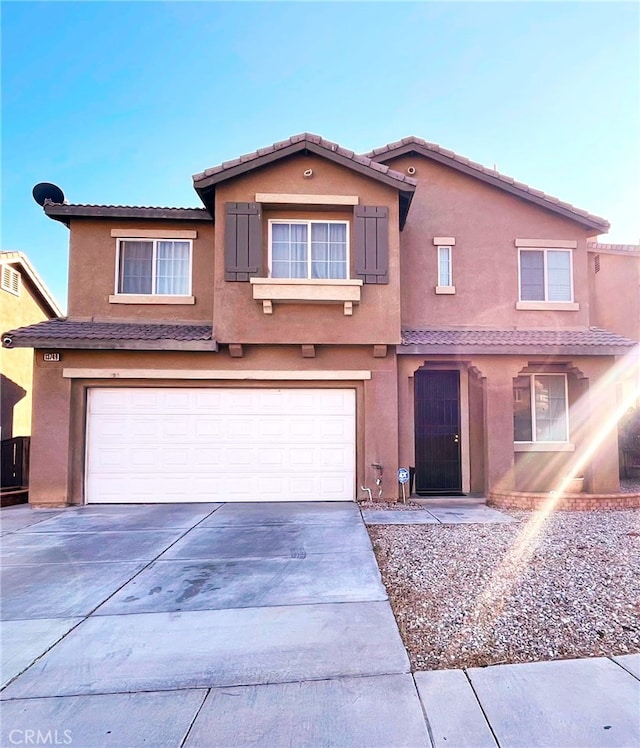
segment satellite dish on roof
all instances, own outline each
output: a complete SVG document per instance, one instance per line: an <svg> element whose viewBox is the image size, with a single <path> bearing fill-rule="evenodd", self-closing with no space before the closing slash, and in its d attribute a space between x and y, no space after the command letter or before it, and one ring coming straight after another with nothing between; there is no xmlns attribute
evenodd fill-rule
<svg viewBox="0 0 640 748"><path fill-rule="evenodd" d="M43 182L35 185L32 191L33 199L41 206L43 206L47 200L57 204L63 204L65 199L63 191L56 185L51 183Z"/></svg>

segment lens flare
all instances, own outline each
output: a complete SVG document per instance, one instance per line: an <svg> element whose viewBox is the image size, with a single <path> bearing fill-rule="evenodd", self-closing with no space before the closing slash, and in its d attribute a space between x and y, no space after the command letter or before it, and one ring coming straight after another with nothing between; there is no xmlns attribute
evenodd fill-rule
<svg viewBox="0 0 640 748"><path fill-rule="evenodd" d="M496 620L502 614L513 595L513 591L526 572L545 532L545 526L565 494L570 483L574 478L583 474L605 441L617 433L617 426L621 417L638 403L640 396L640 362L637 348L618 360L571 408L571 421L588 424L593 405L601 398L610 399L611 388L622 382L634 382L604 420L600 422L580 450L573 456L565 473L552 482L554 488L540 507L526 520L504 556L499 562L465 618L464 630L473 627L476 638L484 632L488 637ZM448 652L456 652L465 647L467 636L463 630L451 640ZM640 529L640 515L637 524Z"/></svg>

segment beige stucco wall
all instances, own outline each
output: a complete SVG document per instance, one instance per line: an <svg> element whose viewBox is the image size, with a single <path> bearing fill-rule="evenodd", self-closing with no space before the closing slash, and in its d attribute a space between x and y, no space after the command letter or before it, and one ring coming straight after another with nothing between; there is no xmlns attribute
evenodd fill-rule
<svg viewBox="0 0 640 748"><path fill-rule="evenodd" d="M69 273L68 318L78 320L104 320L174 322L195 322L210 323L212 317L213 299L213 226L209 223L197 221L136 221L116 219L82 219L71 219ZM197 238L193 240L193 259L192 272L194 304L175 305L149 304L111 304L108 296L115 294L115 282L117 239L111 236L111 229L126 230L188 230L197 232Z"/></svg>
<svg viewBox="0 0 640 748"><path fill-rule="evenodd" d="M573 327L589 325L589 299L587 289L587 263L586 238L594 233L569 220L419 155L406 155L388 162L391 168L405 173L408 166L415 166L418 183L402 238L402 319L404 327L430 327L444 325L543 327ZM516 239L548 239L576 241L579 245L573 252L574 301L581 305L578 311L539 311L517 310L518 292L518 250L514 243ZM436 295L437 275L437 250L433 243L433 237L455 237L452 253L453 282L456 295Z"/></svg>
<svg viewBox="0 0 640 748"><path fill-rule="evenodd" d="M620 251L601 249L596 249L589 252L589 284L593 325L615 332L628 338L640 342L640 252ZM618 365L618 400L623 408L640 407L640 345L626 355ZM596 255L599 259L599 271L596 272Z"/></svg>
<svg viewBox="0 0 640 748"><path fill-rule="evenodd" d="M640 341L640 252L612 252L604 250L589 250L589 270L592 301L592 324L617 333L631 339ZM596 254L599 258L599 272L595 273L595 262Z"/></svg>
<svg viewBox="0 0 640 748"><path fill-rule="evenodd" d="M32 379L33 349L8 349L0 348L1 397L0 422L2 439L20 436L31 435ZM22 274L20 297L0 289L0 328L1 332L36 323L48 319L48 315L37 300L37 293L26 276Z"/></svg>
<svg viewBox="0 0 640 748"><path fill-rule="evenodd" d="M225 343L261 342L266 343L397 343L400 339L400 299L398 193L395 189L316 156L298 155L226 182L216 188L216 226L215 231L216 257L222 259L224 242L224 210L226 202L253 202L257 193L340 195L358 196L360 205L385 206L389 207L389 284L381 285L366 284L362 286L360 305L354 305L353 316L344 316L342 304L274 304L273 315L264 314L260 303L253 300L251 284L246 282L225 282L223 261L215 262L214 324L217 339ZM351 277L354 277L353 254L353 207L346 207L342 210L318 208L270 208L266 205L263 209L263 267L267 269L267 225L269 217L314 218L343 218L350 223L351 255ZM302 173L309 168L313 171L313 177L307 180Z"/></svg>

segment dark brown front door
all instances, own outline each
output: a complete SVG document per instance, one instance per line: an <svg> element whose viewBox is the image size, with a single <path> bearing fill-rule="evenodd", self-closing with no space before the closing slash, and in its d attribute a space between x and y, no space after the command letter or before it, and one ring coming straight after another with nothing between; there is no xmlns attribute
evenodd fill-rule
<svg viewBox="0 0 640 748"><path fill-rule="evenodd" d="M450 494L462 494L460 428L460 377L458 371L428 371L418 370L415 375L415 389L414 393L415 407L415 484L416 492L421 495Z"/></svg>

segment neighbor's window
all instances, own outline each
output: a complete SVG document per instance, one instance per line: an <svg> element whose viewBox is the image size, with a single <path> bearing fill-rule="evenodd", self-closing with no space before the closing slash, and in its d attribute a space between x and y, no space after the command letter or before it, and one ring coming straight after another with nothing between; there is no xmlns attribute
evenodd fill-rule
<svg viewBox="0 0 640 748"><path fill-rule="evenodd" d="M571 302L573 298L572 287L572 256L570 251L553 249L521 249L519 253L520 275L520 301L530 301Z"/></svg>
<svg viewBox="0 0 640 748"><path fill-rule="evenodd" d="M191 283L191 242L183 240L132 240L119 240L118 271L117 292L121 294L180 295L189 295Z"/></svg>
<svg viewBox="0 0 640 748"><path fill-rule="evenodd" d="M513 396L514 422L514 442L568 442L567 378L565 374L533 374L520 376L514 379Z"/></svg>
<svg viewBox="0 0 640 748"><path fill-rule="evenodd" d="M452 277L452 250L451 246L438 246L438 286L445 287L453 286Z"/></svg>
<svg viewBox="0 0 640 748"><path fill-rule="evenodd" d="M270 221L270 265L271 277L278 278L337 279L346 279L348 275L348 226L347 222L331 221Z"/></svg>

